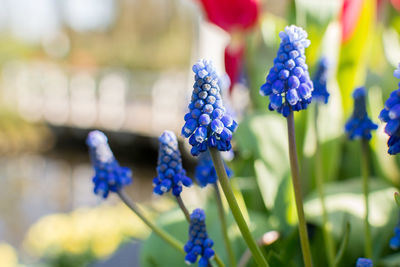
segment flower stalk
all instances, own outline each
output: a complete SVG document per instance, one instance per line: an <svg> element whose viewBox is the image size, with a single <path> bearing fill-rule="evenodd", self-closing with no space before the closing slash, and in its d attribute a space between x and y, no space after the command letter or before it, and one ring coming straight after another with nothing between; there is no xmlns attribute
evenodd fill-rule
<svg viewBox="0 0 400 267"><path fill-rule="evenodd" d="M176 196L176 198L177 202L185 217L188 222L190 223L190 214L183 201L180 195L178 196Z"/></svg>
<svg viewBox="0 0 400 267"><path fill-rule="evenodd" d="M230 186L229 181L223 162L222 158L218 150L214 148L210 148L210 152L214 165L215 169L223 191L231 210L237 224L244 239L252 253L257 265L264 267L269 266L260 249L252 236L250 231L246 223Z"/></svg>
<svg viewBox="0 0 400 267"><path fill-rule="evenodd" d="M227 253L229 262L229 266L236 267L236 261L235 256L232 249L231 243L229 239L228 232L228 225L227 225L225 213L221 196L219 187L217 183L214 183L214 186L217 205L219 218L220 219L221 229L224 241L225 248Z"/></svg>
<svg viewBox="0 0 400 267"><path fill-rule="evenodd" d="M138 217L161 238L170 245L180 252L184 254L185 254L184 250L183 249L183 244L159 227L157 226L153 223L143 214L135 203L128 197L123 189L120 189L117 193L120 198Z"/></svg>
<svg viewBox="0 0 400 267"><path fill-rule="evenodd" d="M365 206L365 217L364 221L365 237L365 256L368 258L372 258L372 245L371 232L369 220L369 172L368 155L369 151L368 140L364 139L361 139L360 144L361 142L361 167L363 183L363 190Z"/></svg>
<svg viewBox="0 0 400 267"><path fill-rule="evenodd" d="M291 109L287 117L289 152L290 161L291 169L292 179L294 190L296 206L298 218L298 224L302 251L304 263L306 267L312 267L312 259L309 242L306 223L305 218L302 198L301 185L298 162L296 145L295 136L294 119L293 112Z"/></svg>
<svg viewBox="0 0 400 267"><path fill-rule="evenodd" d="M314 121L316 140L316 160L315 164L316 168L316 185L321 204L322 212L322 221L323 225L322 226L323 236L327 253L327 257L329 266L333 267L335 263L335 253L334 242L331 233L331 225L329 221L325 200L324 189L324 185L322 163L323 165L320 144L318 130L318 123L319 105L320 104L316 103L315 108L315 114Z"/></svg>

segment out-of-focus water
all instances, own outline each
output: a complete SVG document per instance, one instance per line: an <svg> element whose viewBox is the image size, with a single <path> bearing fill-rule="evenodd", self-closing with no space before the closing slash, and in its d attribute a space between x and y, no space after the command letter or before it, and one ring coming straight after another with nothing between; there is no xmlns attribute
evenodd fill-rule
<svg viewBox="0 0 400 267"><path fill-rule="evenodd" d="M51 213L68 212L80 207L95 206L104 201L112 203L119 200L112 195L105 201L94 195L92 191L93 187L91 179L93 171L89 163L88 154L70 151L54 151L46 154L38 154L28 153L0 158L0 239L14 246L19 247L29 227L43 216ZM156 171L145 164L131 164L126 164L134 170L134 186L129 186L128 191L135 201L144 201L150 199L152 190L151 179Z"/></svg>

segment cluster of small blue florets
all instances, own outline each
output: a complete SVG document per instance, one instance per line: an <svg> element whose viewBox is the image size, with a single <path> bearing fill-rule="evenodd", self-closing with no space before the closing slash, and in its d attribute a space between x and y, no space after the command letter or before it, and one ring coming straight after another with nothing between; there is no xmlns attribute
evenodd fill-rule
<svg viewBox="0 0 400 267"><path fill-rule="evenodd" d="M366 108L366 91L364 87L361 87L354 90L353 94L354 102L354 109L352 117L349 119L345 125L345 131L348 136L350 140L359 139L363 139L370 140L372 136L371 133L372 130L375 130L379 127L374 123L372 122L368 116Z"/></svg>
<svg viewBox="0 0 400 267"><path fill-rule="evenodd" d="M108 140L104 133L96 130L89 133L86 140L87 146L88 144L90 156L95 173L93 178L95 194L102 196L103 198L107 198L109 191L116 192L126 185L130 184L132 181L132 175L130 169L126 167L121 167L115 158L108 144Z"/></svg>
<svg viewBox="0 0 400 267"><path fill-rule="evenodd" d="M395 235L391 238L390 243L390 247L395 250L399 249L400 247L400 227L398 226L396 226L394 230Z"/></svg>
<svg viewBox="0 0 400 267"><path fill-rule="evenodd" d="M231 149L231 145L232 133L237 129L237 123L233 120L231 116L227 114L222 101L220 91L218 84L218 76L211 62L206 60L199 60L192 68L195 74L195 81L191 101L188 107L190 111L184 116L185 123L182 129L182 135L190 140L188 142L192 145L191 154L197 156L202 152L206 151L208 147L214 147L221 151L227 151Z"/></svg>
<svg viewBox="0 0 400 267"><path fill-rule="evenodd" d="M197 260L198 256L201 256L197 266L203 267L207 267L209 261L214 257L215 253L212 247L214 243L212 239L208 238L205 222L205 212L201 209L195 209L192 213L190 217L189 235L189 239L184 247L184 251L187 253L185 257L185 262L188 264L194 264Z"/></svg>
<svg viewBox="0 0 400 267"><path fill-rule="evenodd" d="M286 117L290 114L290 110L299 111L306 108L311 102L312 97L313 85L308 72L308 67L305 61L305 49L311 44L307 37L307 33L300 27L292 25L287 27L279 34L281 41L277 56L274 60L274 65L270 70L265 83L261 87L260 94L266 96L268 95L270 100L269 109L277 111Z"/></svg>
<svg viewBox="0 0 400 267"><path fill-rule="evenodd" d="M181 155L179 151L177 139L174 133L170 131L165 131L159 138L159 152L157 168L157 177L153 178L154 193L160 195L164 194L172 189L173 196L179 196L182 191L182 185L189 187L193 184L190 178L186 176L186 171L183 169Z"/></svg>
<svg viewBox="0 0 400 267"><path fill-rule="evenodd" d="M317 70L314 76L313 81L314 89L312 93L312 97L314 101L322 103L327 104L330 95L328 91L327 90L328 68L329 63L328 62L327 58L323 57L319 62Z"/></svg>
<svg viewBox="0 0 400 267"><path fill-rule="evenodd" d="M387 123L385 129L385 131L390 137L388 141L388 153L394 155L400 152L400 92L400 82L399 84L399 88L391 93L389 98L386 100L384 108L381 112L379 116L380 120ZM394 72L394 76L400 80L400 63L399 66Z"/></svg>
<svg viewBox="0 0 400 267"><path fill-rule="evenodd" d="M373 263L371 259L365 258L358 258L358 259L356 263L356 267L373 267Z"/></svg>
<svg viewBox="0 0 400 267"><path fill-rule="evenodd" d="M200 154L198 164L195 169L195 177L198 183L201 187L204 187L210 184L216 183L217 179L217 176L215 168L212 161L211 156L208 151L207 151ZM226 171L229 178L231 177L233 173L232 171L224 162L225 168Z"/></svg>

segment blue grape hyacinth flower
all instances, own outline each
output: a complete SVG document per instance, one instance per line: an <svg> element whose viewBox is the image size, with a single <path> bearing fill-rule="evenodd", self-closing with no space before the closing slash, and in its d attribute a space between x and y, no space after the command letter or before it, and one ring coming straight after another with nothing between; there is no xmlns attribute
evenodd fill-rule
<svg viewBox="0 0 400 267"><path fill-rule="evenodd" d="M215 253L212 247L214 243L212 239L208 238L205 221L205 212L201 209L195 209L192 213L190 217L189 234L189 239L184 247L184 251L187 253L185 257L185 262L188 264L192 264L196 262L199 256L200 258L197 266L203 267L207 267L209 260L213 259Z"/></svg>
<svg viewBox="0 0 400 267"><path fill-rule="evenodd" d="M307 33L300 27L293 25L287 27L279 34L281 41L277 56L274 60L274 65L270 70L265 82L260 89L260 94L264 96L269 96L270 103L269 106L270 111L275 110L287 118L291 110L298 111L306 109L312 98L313 84L310 78L307 65L305 61L305 49L311 44L307 37Z"/></svg>
<svg viewBox="0 0 400 267"><path fill-rule="evenodd" d="M198 183L201 187L205 187L209 184L214 184L217 180L217 176L215 168L212 161L211 156L208 151L207 151L200 154L198 164L195 169L195 177ZM231 177L233 173L231 169L224 162L225 168L226 171L229 178Z"/></svg>
<svg viewBox="0 0 400 267"><path fill-rule="evenodd" d="M372 122L368 116L366 108L366 91L364 87L360 87L355 89L353 93L354 103L354 110L352 115L345 125L345 131L350 140L361 139L370 140L372 136L371 133L372 130L375 130L379 127L374 123Z"/></svg>
<svg viewBox="0 0 400 267"><path fill-rule="evenodd" d="M387 123L385 127L385 131L390 137L388 141L388 154L394 155L400 152L400 92L400 82L399 85L399 89L392 92L387 100L386 100L384 108L381 112L379 116L380 120ZM400 80L400 63L398 67L394 72L394 76Z"/></svg>
<svg viewBox="0 0 400 267"><path fill-rule="evenodd" d="M188 187L192 185L192 180L186 176L186 172L182 166L182 161L180 152L178 146L178 142L176 136L173 132L169 131L164 131L162 135L159 138L159 151L157 168L157 176L153 180L153 184L154 188L153 191L155 194L162 195L172 189L173 195L178 196L182 193L182 186Z"/></svg>
<svg viewBox="0 0 400 267"><path fill-rule="evenodd" d="M89 133L86 140L86 144L88 145L90 157L95 173L93 178L95 194L102 196L103 198L107 198L109 192L117 192L125 186L131 184L132 180L132 174L130 169L126 167L121 167L115 158L109 146L107 137L100 131L96 130Z"/></svg>
<svg viewBox="0 0 400 267"><path fill-rule="evenodd" d="M400 247L400 229L399 225L395 227L394 231L395 235L391 238L390 243L390 247L394 250L398 250Z"/></svg>
<svg viewBox="0 0 400 267"><path fill-rule="evenodd" d="M358 258L356 263L356 267L373 267L373 263L371 259L365 258Z"/></svg>
<svg viewBox="0 0 400 267"><path fill-rule="evenodd" d="M313 81L314 89L312 93L312 97L314 101L321 103L327 104L330 95L327 89L328 70L329 64L328 59L324 57L319 61L317 70L313 78Z"/></svg>
<svg viewBox="0 0 400 267"><path fill-rule="evenodd" d="M195 81L191 101L188 107L190 111L184 116L185 123L182 129L182 134L185 138L189 138L190 145L192 145L191 154L196 156L205 151L210 147L216 148L220 151L227 151L231 149L231 143L232 135L237 127L236 121L227 113L222 101L220 89L218 83L218 76L211 62L203 59L194 64L192 69L195 74Z"/></svg>

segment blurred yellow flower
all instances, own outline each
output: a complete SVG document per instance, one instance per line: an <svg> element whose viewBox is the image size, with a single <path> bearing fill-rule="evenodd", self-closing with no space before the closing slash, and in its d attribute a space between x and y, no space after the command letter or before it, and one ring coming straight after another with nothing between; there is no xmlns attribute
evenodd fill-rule
<svg viewBox="0 0 400 267"><path fill-rule="evenodd" d="M42 218L30 228L24 242L24 246L28 252L37 257L41 257L45 255L62 253L81 254L89 252L93 254L96 258L104 258L112 254L119 246L123 242L129 238L145 238L149 233L148 229L124 204L119 204L114 206L104 205L94 208L84 208L76 210L68 214L54 214L46 216Z"/></svg>
<svg viewBox="0 0 400 267"><path fill-rule="evenodd" d="M20 266L18 262L18 257L16 252L14 248L8 244L6 243L0 243L0 266L5 267L16 267Z"/></svg>

